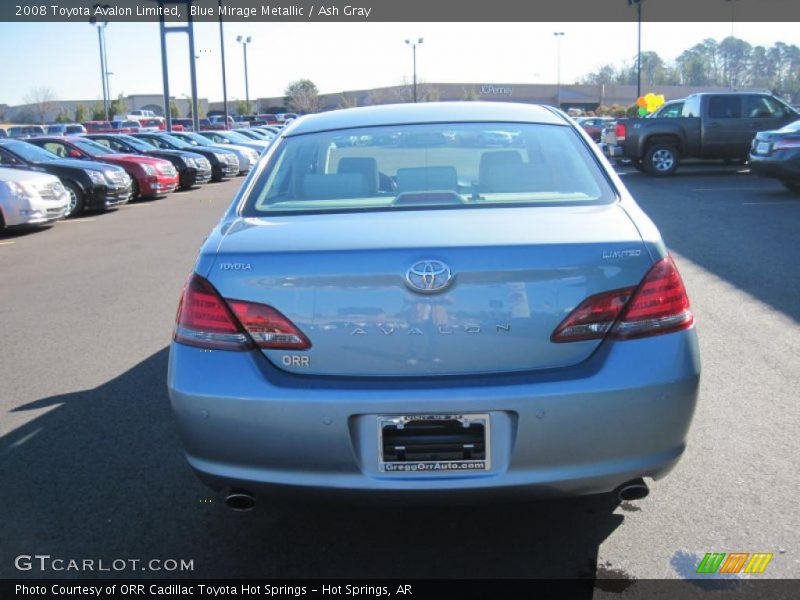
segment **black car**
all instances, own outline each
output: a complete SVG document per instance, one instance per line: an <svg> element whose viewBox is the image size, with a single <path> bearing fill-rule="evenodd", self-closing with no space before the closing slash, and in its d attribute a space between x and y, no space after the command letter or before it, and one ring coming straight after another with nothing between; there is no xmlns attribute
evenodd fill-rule
<svg viewBox="0 0 800 600"><path fill-rule="evenodd" d="M179 175L179 185L181 189L189 189L195 185L207 183L212 178L212 169L210 161L200 153L181 150L160 149L146 142L126 134L90 134L86 137L117 152L152 156L170 161L175 167Z"/></svg>
<svg viewBox="0 0 800 600"><path fill-rule="evenodd" d="M751 172L759 176L778 179L785 187L794 192L800 192L800 119L776 130L759 132L753 140L749 156L749 164Z"/></svg>
<svg viewBox="0 0 800 600"><path fill-rule="evenodd" d="M70 204L66 216L75 216L86 210L105 210L127 202L132 194L132 182L125 170L114 165L71 159L61 158L37 146L20 140L4 139L0 141L0 166L45 172L59 177L70 195Z"/></svg>
<svg viewBox="0 0 800 600"><path fill-rule="evenodd" d="M211 163L212 173L211 181L219 181L225 178L238 176L239 164L235 153L221 148L213 148L198 146L193 146L182 140L165 132L142 132L131 136L137 139L145 141L158 149L187 151L203 155Z"/></svg>

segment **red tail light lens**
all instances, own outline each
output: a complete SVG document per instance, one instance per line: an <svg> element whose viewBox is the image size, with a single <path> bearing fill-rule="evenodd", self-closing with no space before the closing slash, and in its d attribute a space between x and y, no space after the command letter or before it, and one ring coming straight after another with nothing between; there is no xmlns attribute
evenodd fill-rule
<svg viewBox="0 0 800 600"><path fill-rule="evenodd" d="M626 126L621 123L617 123L615 127L615 136L617 141L624 141L626 138Z"/></svg>
<svg viewBox="0 0 800 600"><path fill-rule="evenodd" d="M638 287L610 291L592 296L583 301L556 329L551 337L551 341L557 343L597 339L602 339L607 335L616 339L630 339L661 334L689 328L694 322L685 288L677 269L671 257L666 257L652 266Z"/></svg>
<svg viewBox="0 0 800 600"><path fill-rule="evenodd" d="M194 273L185 286L178 308L174 338L176 342L209 349L232 350L249 350L256 346L262 348L303 350L311 347L311 343L301 331L283 315L272 307L262 304L236 300L224 300L210 282Z"/></svg>
<svg viewBox="0 0 800 600"><path fill-rule="evenodd" d="M575 309L568 316L556 329L551 337L551 341L557 343L597 339L604 338L614 325L619 315L629 300L635 288L624 288L626 289L615 290L591 296L585 300Z"/></svg>
<svg viewBox="0 0 800 600"><path fill-rule="evenodd" d="M654 264L637 289L612 333L614 338L625 339L654 335L686 329L692 326L694 321L685 287L672 257L667 257Z"/></svg>
<svg viewBox="0 0 800 600"><path fill-rule="evenodd" d="M211 349L238 350L247 350L252 348L252 343L214 287L205 279L193 273L187 282L178 306L174 336L174 340L184 344Z"/></svg>

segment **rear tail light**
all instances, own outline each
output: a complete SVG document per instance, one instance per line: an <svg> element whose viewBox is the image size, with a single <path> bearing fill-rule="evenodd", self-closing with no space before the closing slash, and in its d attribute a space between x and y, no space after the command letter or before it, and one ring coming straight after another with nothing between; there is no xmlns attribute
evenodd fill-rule
<svg viewBox="0 0 800 600"><path fill-rule="evenodd" d="M775 150L790 149L795 149L800 148L800 139L784 139L775 141L772 147L774 151Z"/></svg>
<svg viewBox="0 0 800 600"><path fill-rule="evenodd" d="M304 350L311 346L310 342L300 330L278 311L267 305L237 300L224 300L210 282L196 274L192 274L185 287L178 306L174 336L175 342L208 349L247 351L257 346L261 348Z"/></svg>
<svg viewBox="0 0 800 600"><path fill-rule="evenodd" d="M597 339L603 339L606 335L615 339L628 339L644 337L686 329L692 326L694 321L685 288L677 269L671 257L666 257L652 266L638 287L609 291L589 297L567 316L552 334L551 341L556 343Z"/></svg>
<svg viewBox="0 0 800 600"><path fill-rule="evenodd" d="M626 138L626 128L625 124L617 123L615 127L615 137L617 141L624 141Z"/></svg>

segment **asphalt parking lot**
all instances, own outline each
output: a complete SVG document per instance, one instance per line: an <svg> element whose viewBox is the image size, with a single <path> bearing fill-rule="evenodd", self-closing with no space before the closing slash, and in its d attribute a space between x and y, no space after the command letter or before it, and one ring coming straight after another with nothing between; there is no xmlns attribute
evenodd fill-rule
<svg viewBox="0 0 800 600"><path fill-rule="evenodd" d="M288 505L261 500L255 512L244 514L230 512L196 480L183 460L166 393L167 349L179 292L203 238L222 213L242 179L61 223L51 230L0 236L0 331L3 341L0 382L0 577L62 576L66 573L16 571L13 558L21 554L44 554L67 559L192 559L195 577L612 577L657 578L690 577L705 552L774 552L765 577L800 577L800 511L797 500L800 417L800 201L775 182L756 179L740 168L689 166L667 181L624 170L623 178L638 201L658 225L684 276L697 318L704 368L700 401L684 458L669 477L652 485L650 498L631 505L583 498L557 503L399 508L326 504ZM140 575L127 570L111 576Z"/></svg>

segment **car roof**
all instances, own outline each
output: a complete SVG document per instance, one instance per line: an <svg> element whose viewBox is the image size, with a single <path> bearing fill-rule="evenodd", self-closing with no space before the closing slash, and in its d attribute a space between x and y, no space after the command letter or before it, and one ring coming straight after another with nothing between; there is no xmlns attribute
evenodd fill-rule
<svg viewBox="0 0 800 600"><path fill-rule="evenodd" d="M287 128L285 135L289 136L324 131L352 128L391 125L436 123L481 122L503 122L534 123L567 125L565 119L551 109L541 105L503 102L444 102L393 104L344 109L304 116L297 119Z"/></svg>

